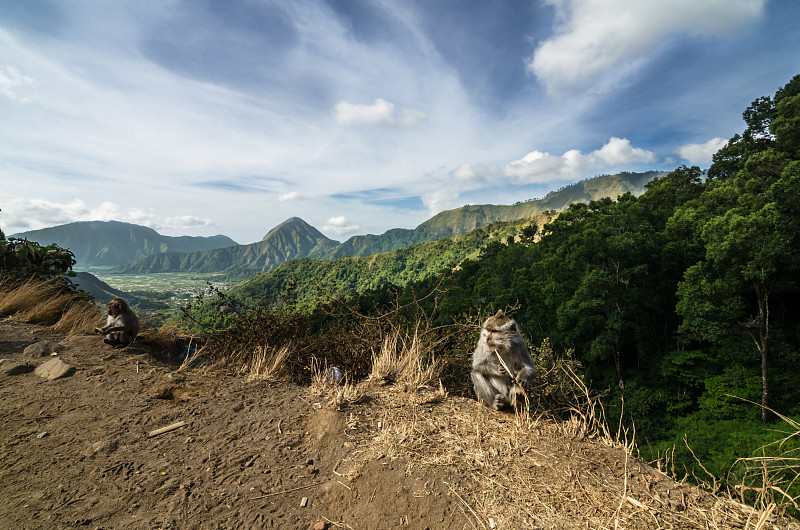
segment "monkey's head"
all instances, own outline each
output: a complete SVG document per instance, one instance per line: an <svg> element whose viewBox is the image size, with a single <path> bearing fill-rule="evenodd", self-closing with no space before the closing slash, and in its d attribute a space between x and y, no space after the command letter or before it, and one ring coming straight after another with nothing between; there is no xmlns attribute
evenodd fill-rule
<svg viewBox="0 0 800 530"><path fill-rule="evenodd" d="M491 349L500 350L507 350L511 345L512 338L518 335L518 330L516 322L512 319L509 319L501 309L493 316L486 320L481 331L481 339L485 341L487 346Z"/></svg>
<svg viewBox="0 0 800 530"><path fill-rule="evenodd" d="M116 297L107 303L107 309L108 315L112 316L116 316L120 315L124 313L131 312L126 302L122 298Z"/></svg>

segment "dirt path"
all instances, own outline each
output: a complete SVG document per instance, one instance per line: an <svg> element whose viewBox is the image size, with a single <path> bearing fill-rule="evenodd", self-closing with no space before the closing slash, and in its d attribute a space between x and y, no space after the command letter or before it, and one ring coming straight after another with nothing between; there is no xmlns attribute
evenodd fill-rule
<svg viewBox="0 0 800 530"><path fill-rule="evenodd" d="M390 528L439 529L489 528L492 522L499 528L656 528L753 528L759 513L678 483L627 456L623 450L567 433L569 426L540 423L526 426L522 436L513 415L491 412L470 400L429 395L402 395L380 388L356 405L331 407L324 397L292 384L245 380L232 374L175 373L174 368L155 360L146 344L115 352L90 335L58 336L41 327L2 320L0 324L0 358L23 360L23 347L47 339L66 346L57 356L77 369L70 377L49 381L31 373L0 377L0 528L261 528L308 529L322 523L327 528L378 529ZM179 422L186 424L161 435L148 436L149 432ZM787 529L794 523L774 521ZM26 359L36 365L48 359Z"/></svg>

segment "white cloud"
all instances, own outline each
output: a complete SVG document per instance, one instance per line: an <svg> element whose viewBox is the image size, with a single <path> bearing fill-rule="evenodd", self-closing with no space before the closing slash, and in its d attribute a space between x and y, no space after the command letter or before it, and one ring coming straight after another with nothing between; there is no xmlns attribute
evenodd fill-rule
<svg viewBox="0 0 800 530"><path fill-rule="evenodd" d="M453 207L459 196L457 192L446 190L440 190L438 191L426 193L421 196L421 200L423 204L432 216L440 212Z"/></svg>
<svg viewBox="0 0 800 530"><path fill-rule="evenodd" d="M553 176L559 175L571 160L573 151L569 151L560 157L537 151L532 151L519 160L513 161L508 164L505 171L507 175L517 177L521 180L530 182L556 180L560 178L571 178L568 176Z"/></svg>
<svg viewBox="0 0 800 530"><path fill-rule="evenodd" d="M163 221L157 224L156 227L161 228L165 228L177 230L214 227L218 225L209 219L202 218L190 215L183 215L185 216L170 217L163 219Z"/></svg>
<svg viewBox="0 0 800 530"><path fill-rule="evenodd" d="M491 177L502 173L502 169L490 164L474 164L464 163L449 172L449 176L458 181L466 183L482 183L488 181Z"/></svg>
<svg viewBox="0 0 800 530"><path fill-rule="evenodd" d="M553 36L539 45L528 63L528 70L547 86L548 92L556 94L567 88L585 86L615 67L625 65L630 66L655 49L663 38L672 34L688 34L692 36L724 36L762 15L766 0L653 0L641 1L619 0L545 0L556 9L557 24Z"/></svg>
<svg viewBox="0 0 800 530"><path fill-rule="evenodd" d="M655 162L655 156L652 152L639 148L634 148L631 144L629 140L612 137L601 149L593 152L589 157L595 157L601 162L610 166L617 166L630 163L641 162ZM594 160L590 158L590 163L595 164Z"/></svg>
<svg viewBox="0 0 800 530"><path fill-rule="evenodd" d="M136 208L123 209L115 203L106 201L95 207L89 207L83 200L77 199L64 203L38 199L12 199L3 203L3 214L14 220L13 224L4 222L0 224L8 234L40 229L80 221L121 221L150 227L157 230L164 229L172 229L177 231L217 226L211 220L190 215L164 217Z"/></svg>
<svg viewBox="0 0 800 530"><path fill-rule="evenodd" d="M707 165L711 163L712 159L712 155L727 144L727 139L716 137L702 144L687 144L678 148L676 152L681 158L691 164L702 165Z"/></svg>
<svg viewBox="0 0 800 530"><path fill-rule="evenodd" d="M335 216L328 219L326 224L323 228L324 231L339 235L356 232L361 227L357 224L354 224L348 221L345 216Z"/></svg>
<svg viewBox="0 0 800 530"><path fill-rule="evenodd" d="M36 80L22 74L15 66L10 66L0 67L0 93L12 100L24 103L30 102L31 98L25 94L31 89L37 86Z"/></svg>
<svg viewBox="0 0 800 530"><path fill-rule="evenodd" d="M467 181L471 181L479 179L480 177L474 170L470 164L464 163L456 168L450 173L452 177L458 180Z"/></svg>
<svg viewBox="0 0 800 530"><path fill-rule="evenodd" d="M292 191L294 192L288 192L283 194L278 197L278 201L280 202L284 202L297 200L302 196L298 193L300 192Z"/></svg>
<svg viewBox="0 0 800 530"><path fill-rule="evenodd" d="M374 103L370 105L349 103L345 101L338 102L334 108L334 117L337 122L343 125L403 125L409 127L416 126L425 119L426 115L421 111L407 108L403 110L399 121L395 116L395 105L381 98L377 98Z"/></svg>
<svg viewBox="0 0 800 530"><path fill-rule="evenodd" d="M569 180L586 177L587 172L599 169L607 169L637 163L652 163L656 161L655 155L650 151L633 147L629 140L613 137L599 149L587 154L575 149L565 152L561 157L538 151L533 151L527 154L521 159L507 163L505 170L505 174L522 183L541 183L559 180Z"/></svg>

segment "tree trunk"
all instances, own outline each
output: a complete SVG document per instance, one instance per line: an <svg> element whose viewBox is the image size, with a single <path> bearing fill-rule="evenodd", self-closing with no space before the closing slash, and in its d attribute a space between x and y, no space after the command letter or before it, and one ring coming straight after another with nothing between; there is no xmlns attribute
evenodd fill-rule
<svg viewBox="0 0 800 530"><path fill-rule="evenodd" d="M768 299L769 293L760 282L755 281L755 289L758 301L759 311L758 319L759 323L759 339L757 345L761 355L762 389L762 422L766 423L768 419L768 403L769 389L768 366L769 328L769 308Z"/></svg>

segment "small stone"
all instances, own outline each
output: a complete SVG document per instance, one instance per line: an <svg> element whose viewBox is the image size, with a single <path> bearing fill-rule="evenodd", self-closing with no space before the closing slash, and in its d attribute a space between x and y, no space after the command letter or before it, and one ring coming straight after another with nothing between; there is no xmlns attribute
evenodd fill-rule
<svg viewBox="0 0 800 530"><path fill-rule="evenodd" d="M329 526L327 522L319 521L313 526L313 530L328 530Z"/></svg>
<svg viewBox="0 0 800 530"><path fill-rule="evenodd" d="M309 500L308 497L303 497L301 500L300 506L303 507L307 507L308 505Z"/></svg>
<svg viewBox="0 0 800 530"><path fill-rule="evenodd" d="M9 359L0 359L0 373L7 376L11 376L26 373L32 370L32 367L26 363Z"/></svg>
<svg viewBox="0 0 800 530"><path fill-rule="evenodd" d="M244 407L245 406L241 403L239 403L233 406L233 410L234 412L238 412L242 410Z"/></svg>
<svg viewBox="0 0 800 530"><path fill-rule="evenodd" d="M312 465L308 465L307 468L308 475L309 474L316 474L318 471L316 467Z"/></svg>
<svg viewBox="0 0 800 530"><path fill-rule="evenodd" d="M69 365L57 357L49 360L43 363L35 369L34 374L48 380L53 380L72 375L75 371L75 368Z"/></svg>
<svg viewBox="0 0 800 530"><path fill-rule="evenodd" d="M36 437L37 439L41 439L50 435L50 433L46 431L39 433Z"/></svg>
<svg viewBox="0 0 800 530"><path fill-rule="evenodd" d="M23 351L23 356L30 358L37 358L51 355L59 352L65 349L63 345L50 341L45 340L27 346Z"/></svg>
<svg viewBox="0 0 800 530"><path fill-rule="evenodd" d="M177 382L182 382L186 380L186 376L184 374L174 373L170 373L168 377L174 381Z"/></svg>

